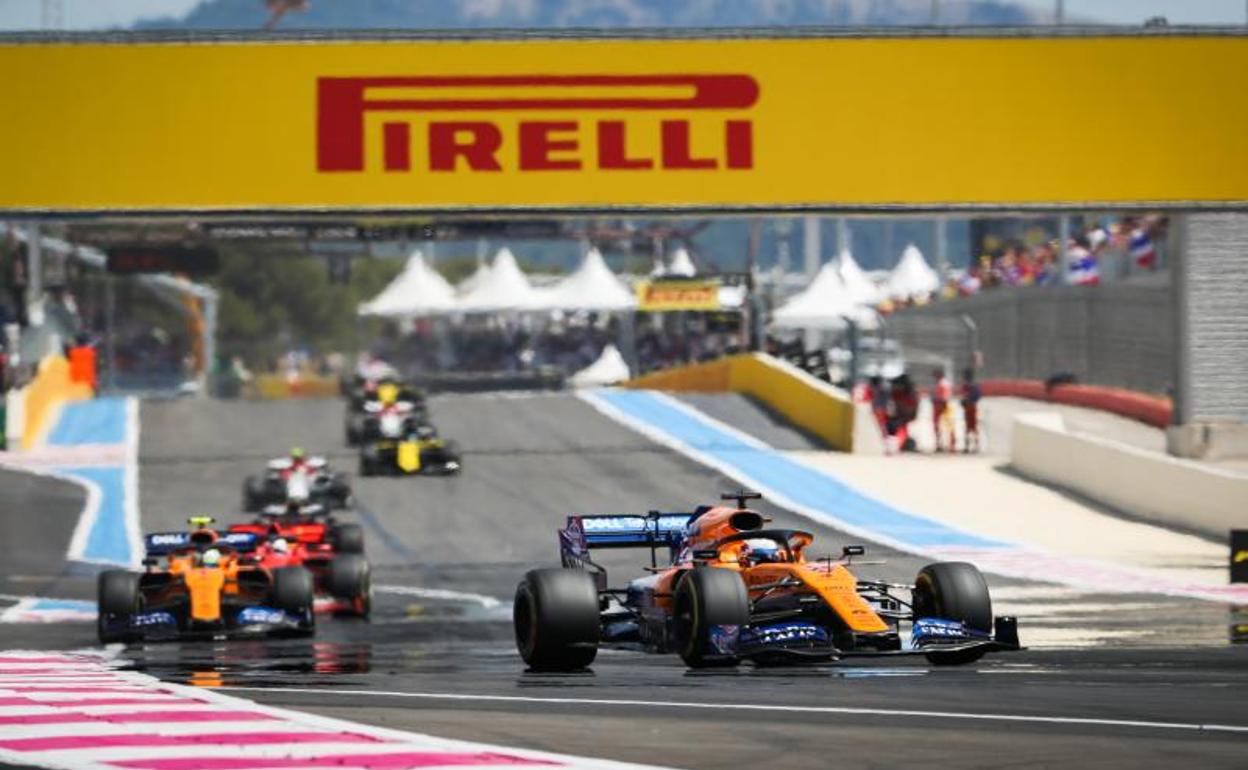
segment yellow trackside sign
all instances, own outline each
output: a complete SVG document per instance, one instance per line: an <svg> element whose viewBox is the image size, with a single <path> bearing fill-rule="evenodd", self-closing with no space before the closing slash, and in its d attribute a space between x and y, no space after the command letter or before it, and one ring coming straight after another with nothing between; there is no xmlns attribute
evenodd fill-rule
<svg viewBox="0 0 1248 770"><path fill-rule="evenodd" d="M826 207L1043 207L1057 204L1234 206L1248 204L1248 37L1159 35L1095 37L832 37L828 38L321 40L0 43L0 77L5 85L0 134L0 211L380 210Z"/></svg>
<svg viewBox="0 0 1248 770"><path fill-rule="evenodd" d="M680 280L662 280L658 281L640 281L635 288L638 310L653 312L674 311L711 311L720 309L719 292L720 284L716 281Z"/></svg>

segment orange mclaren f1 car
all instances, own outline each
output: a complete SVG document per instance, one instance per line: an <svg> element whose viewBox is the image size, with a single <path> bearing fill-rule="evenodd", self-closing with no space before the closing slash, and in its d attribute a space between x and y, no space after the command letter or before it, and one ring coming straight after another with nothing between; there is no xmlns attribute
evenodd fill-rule
<svg viewBox="0 0 1248 770"><path fill-rule="evenodd" d="M582 669L594 660L600 643L638 643L650 652L677 653L690 668L735 665L742 660L767 663L838 660L858 656L924 655L934 665L974 662L989 651L1020 650L1015 617L994 617L986 581L972 564L961 562L934 563L922 568L912 585L860 580L850 570L853 558L864 553L862 546L846 546L839 558L807 559L813 535L799 530L764 528L769 519L745 506L757 493L741 492L723 496L737 505L703 506L690 513L650 513L646 515L571 516L559 534L562 568L532 570L518 585L513 611L516 640L522 659L535 670ZM590 558L595 548L650 548L650 573L621 588L608 588L606 571ZM671 562L659 567L656 551L666 546Z"/></svg>
<svg viewBox="0 0 1248 770"><path fill-rule="evenodd" d="M211 517L191 517L191 532L169 532L146 535L145 571L106 570L98 576L98 633L101 643L164 639L270 634L309 635L314 631L312 575L301 566L266 567L258 562L255 534L222 532L210 528Z"/></svg>

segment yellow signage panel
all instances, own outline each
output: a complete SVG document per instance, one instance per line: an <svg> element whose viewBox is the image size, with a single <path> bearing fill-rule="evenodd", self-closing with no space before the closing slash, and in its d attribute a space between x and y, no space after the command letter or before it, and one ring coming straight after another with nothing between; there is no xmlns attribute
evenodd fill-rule
<svg viewBox="0 0 1248 770"><path fill-rule="evenodd" d="M491 40L8 43L0 45L0 77L5 85L4 116L0 123L0 210L387 210L753 207L1036 206L1079 203L1236 205L1248 201L1248 88L1248 37L1152 35L1139 37Z"/></svg>
<svg viewBox="0 0 1248 770"><path fill-rule="evenodd" d="M680 280L639 281L635 288L638 309L642 311L656 312L671 311L712 311L720 309L719 294L720 284L716 281Z"/></svg>

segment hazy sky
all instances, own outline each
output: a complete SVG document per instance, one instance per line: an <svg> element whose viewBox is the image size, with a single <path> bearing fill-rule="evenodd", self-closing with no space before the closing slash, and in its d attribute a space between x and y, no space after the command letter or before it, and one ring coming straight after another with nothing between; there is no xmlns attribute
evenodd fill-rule
<svg viewBox="0 0 1248 770"><path fill-rule="evenodd" d="M1119 23L1139 23L1148 18L1159 15L1166 16L1171 23L1216 24L1244 24L1248 13L1248 0L1065 0L1067 16ZM181 15L195 5L198 0L61 0L64 10L65 27L71 29L88 29L127 26L138 18L165 15ZM40 24L40 0L0 0L0 29L37 29ZM1018 0L1028 5L1048 9L1054 8L1054 0ZM317 2L347 2L351 0L313 0Z"/></svg>
<svg viewBox="0 0 1248 770"><path fill-rule="evenodd" d="M1164 16L1173 24L1244 24L1248 15L1248 4L1243 0L1065 0L1065 12L1068 17L1078 17L1116 23L1139 23L1154 16ZM1052 9L1056 4L1051 0L1020 0L1028 5L1043 9Z"/></svg>

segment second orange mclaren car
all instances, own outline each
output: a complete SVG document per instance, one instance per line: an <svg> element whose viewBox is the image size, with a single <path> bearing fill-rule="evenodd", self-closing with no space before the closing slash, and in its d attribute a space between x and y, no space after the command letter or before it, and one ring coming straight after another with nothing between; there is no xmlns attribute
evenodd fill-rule
<svg viewBox="0 0 1248 770"><path fill-rule="evenodd" d="M758 494L741 492L723 496L737 505L703 506L690 513L651 513L646 515L572 516L559 534L562 568L532 570L518 585L513 611L517 646L525 662L534 669L565 670L588 667L602 642L635 643L652 652L676 652L689 667L732 666L745 659L761 663L835 660L857 656L925 655L932 664L972 663L988 652L1020 649L1014 617L994 617L986 581L976 567L964 562L935 563L922 568L912 585L860 580L850 571L853 557L863 554L862 546L845 546L839 559L807 559L813 535L799 530L766 528L768 519L745 505ZM608 587L606 570L590 559L594 548L650 548L650 573L621 588ZM667 548L669 564L658 566L657 550Z"/></svg>

